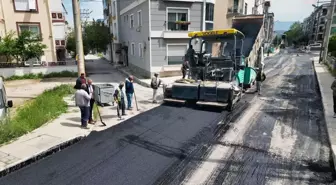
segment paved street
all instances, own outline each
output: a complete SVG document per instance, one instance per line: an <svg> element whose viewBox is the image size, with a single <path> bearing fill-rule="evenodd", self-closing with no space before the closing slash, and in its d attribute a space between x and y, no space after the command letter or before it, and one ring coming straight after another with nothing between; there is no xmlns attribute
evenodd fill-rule
<svg viewBox="0 0 336 185"><path fill-rule="evenodd" d="M232 113L209 110L197 110L185 107L160 106L138 115L104 131L94 132L78 143L29 166L8 175L0 179L0 185L29 185L60 184L105 185L185 184L219 184L242 185L249 184L261 185L266 184L273 185L284 184L332 184L334 172L330 154L330 145L327 136L325 120L323 116L321 98L317 90L317 83L314 76L311 60L309 54L302 54L298 57L295 53L289 53L268 58L265 62L267 78L263 86L262 95L246 94ZM150 90L142 87L136 87L141 91L147 92L150 98ZM94 79L99 77L92 75Z"/></svg>

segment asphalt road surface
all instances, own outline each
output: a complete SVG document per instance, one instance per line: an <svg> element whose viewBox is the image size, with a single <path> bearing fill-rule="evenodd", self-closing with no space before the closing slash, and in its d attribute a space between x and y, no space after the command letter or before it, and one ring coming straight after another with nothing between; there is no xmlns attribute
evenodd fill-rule
<svg viewBox="0 0 336 185"><path fill-rule="evenodd" d="M205 184L252 185L327 184L332 184L334 175L322 106L310 58L306 53L299 56L290 52L285 54L281 54L265 61L267 79L263 85L262 95L247 94L232 113L218 112L211 110L200 110L184 107L161 106L135 117L105 131L93 133L88 137L76 144L0 179L0 185L78 185L109 185L188 184L192 185Z"/></svg>

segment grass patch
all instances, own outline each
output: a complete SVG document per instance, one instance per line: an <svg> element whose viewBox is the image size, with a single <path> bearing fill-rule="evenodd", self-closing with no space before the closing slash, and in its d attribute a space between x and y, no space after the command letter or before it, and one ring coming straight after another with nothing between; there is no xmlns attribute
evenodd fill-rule
<svg viewBox="0 0 336 185"><path fill-rule="evenodd" d="M23 135L31 131L56 118L67 111L68 107L66 102L64 102L63 97L69 94L74 93L73 87L69 85L61 85L49 90L44 92L33 100L22 106L17 109L14 117L9 120L5 120L0 126L0 144L5 143Z"/></svg>
<svg viewBox="0 0 336 185"><path fill-rule="evenodd" d="M97 55L98 57L102 57L105 56L101 53L98 53Z"/></svg>
<svg viewBox="0 0 336 185"><path fill-rule="evenodd" d="M30 73L31 74L26 74L22 76L20 76L14 75L7 78L5 78L5 81L19 80L30 79L36 79L51 78L68 77L78 77L78 73L77 72L67 71L63 71L61 72L54 72L47 74L40 73L36 74Z"/></svg>

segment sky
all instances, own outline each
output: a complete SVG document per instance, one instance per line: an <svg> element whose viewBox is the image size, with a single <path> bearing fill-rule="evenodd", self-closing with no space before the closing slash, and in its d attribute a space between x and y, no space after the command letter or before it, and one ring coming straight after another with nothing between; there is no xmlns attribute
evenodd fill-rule
<svg viewBox="0 0 336 185"><path fill-rule="evenodd" d="M92 11L92 12L90 15L90 20L95 19L103 19L103 5L102 0L89 0L92 2L88 2L88 0L82 1L84 0L80 0L80 8L83 9L88 9ZM68 13L66 16L66 20L68 21L69 25L73 25L73 17L72 4L72 0L63 0L63 3Z"/></svg>
<svg viewBox="0 0 336 185"><path fill-rule="evenodd" d="M304 18L308 17L313 10L312 4L316 4L317 0L270 0L271 2L271 12L274 12L276 21L303 21ZM92 12L90 16L91 20L93 19L91 18L98 19L102 19L103 17L103 7L102 0L79 0L81 1L80 5L82 10L83 9L90 9ZM63 0L65 6L68 12L67 19L70 25L73 25L72 4L72 0ZM93 2L88 2L88 1L92 1Z"/></svg>

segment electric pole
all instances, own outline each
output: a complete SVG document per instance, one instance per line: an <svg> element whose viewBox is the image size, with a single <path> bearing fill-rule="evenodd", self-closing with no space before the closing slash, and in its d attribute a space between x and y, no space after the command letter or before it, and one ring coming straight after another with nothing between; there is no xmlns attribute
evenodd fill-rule
<svg viewBox="0 0 336 185"><path fill-rule="evenodd" d="M331 28L332 22L335 6L335 4L336 0L332 0L331 6L330 8L331 10L327 20L328 22L327 21L327 26L325 31L324 40L323 57L323 61L325 62L327 57L328 51L329 40Z"/></svg>
<svg viewBox="0 0 336 185"><path fill-rule="evenodd" d="M74 23L75 34L76 42L76 52L78 55L78 59L77 63L78 71L79 77L81 73L85 73L85 66L83 46L82 33L81 18L80 9L79 0L72 0L73 11Z"/></svg>

